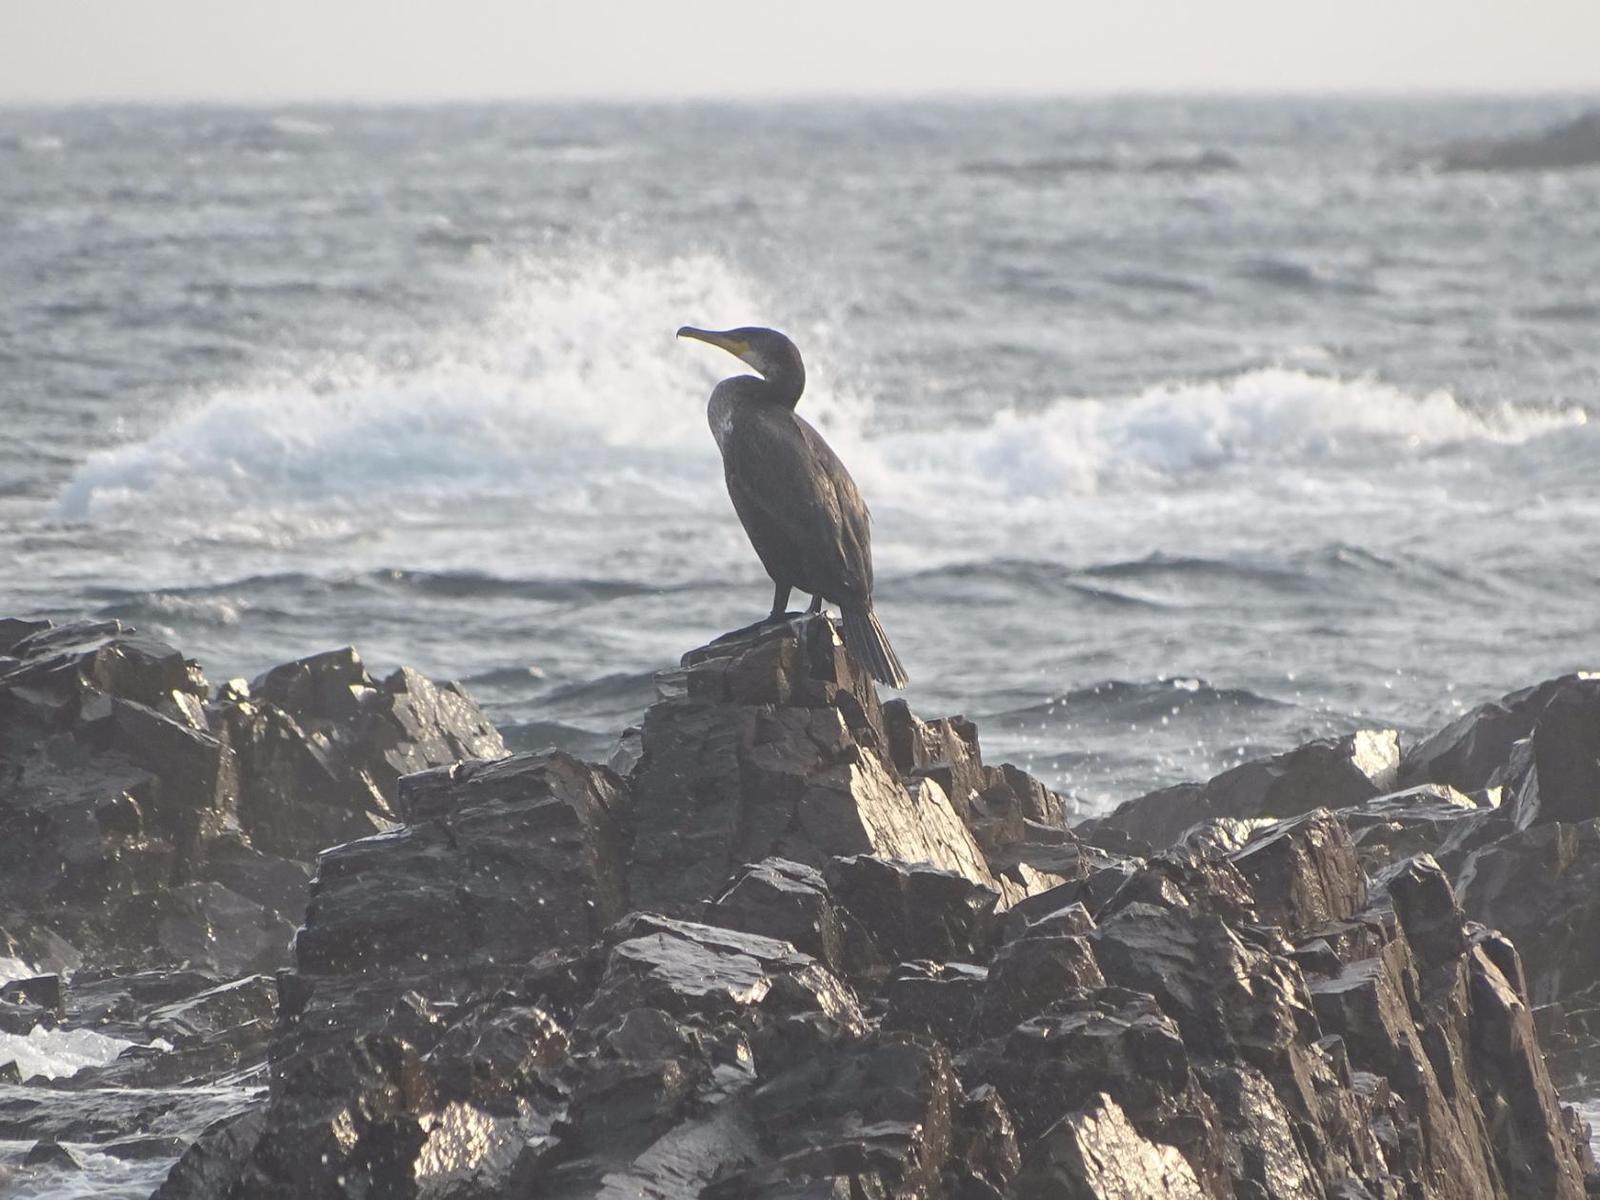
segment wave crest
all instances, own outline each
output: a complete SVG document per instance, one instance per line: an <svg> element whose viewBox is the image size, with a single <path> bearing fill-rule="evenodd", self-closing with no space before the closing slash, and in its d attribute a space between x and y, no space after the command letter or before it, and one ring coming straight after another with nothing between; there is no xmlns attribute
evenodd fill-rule
<svg viewBox="0 0 1600 1200"><path fill-rule="evenodd" d="M723 501L702 405L711 383L728 372L725 356L676 343L671 332L682 322L733 325L758 321L773 307L749 278L711 255L650 262L593 254L524 264L513 273L489 320L478 326L440 331L433 347L404 347L405 370L350 359L299 367L291 374L197 398L151 437L90 458L62 492L59 511L66 519L191 521L211 530L229 527L229 514L289 510L299 530L308 528L307 505L339 531L364 524L350 513L396 497L507 497L542 512L695 511ZM1418 396L1370 379L1342 379L1282 368L1260 369L1212 382L1164 384L1124 398L1066 398L1038 412L1002 411L979 428L942 428L864 436L870 402L828 379L829 331L822 326L795 331L815 368L803 411L826 431L877 503L945 506L949 498L1039 499L1128 487L1143 488L1244 465L1318 466L1381 456L1418 456L1458 443L1515 444L1584 421L1581 409L1469 408L1444 390Z"/></svg>
<svg viewBox="0 0 1600 1200"><path fill-rule="evenodd" d="M1442 390L1419 396L1371 379L1350 380L1281 368L1264 368L1217 381L1166 383L1127 398L1064 400L1036 413L1000 412L989 426L975 430L900 434L874 444L886 474L950 481L1015 498L1046 498L1063 493L1086 494L1117 487L1146 487L1240 466L1287 465L1301 467L1370 461L1376 455L1417 456L1461 444L1515 445L1555 431L1585 424L1582 408L1540 409L1507 404L1479 412Z"/></svg>

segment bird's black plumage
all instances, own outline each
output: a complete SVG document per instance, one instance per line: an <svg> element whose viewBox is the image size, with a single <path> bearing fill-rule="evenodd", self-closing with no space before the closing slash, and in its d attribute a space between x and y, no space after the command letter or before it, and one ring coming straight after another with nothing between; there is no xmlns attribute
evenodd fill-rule
<svg viewBox="0 0 1600 1200"><path fill-rule="evenodd" d="M775 588L773 617L782 614L795 587L813 596L813 611L825 600L840 607L844 640L878 681L903 688L907 678L874 612L869 512L849 472L818 432L793 410L804 389L804 368L797 347L780 332L752 327L716 332L684 327L678 335L705 341L737 355L761 373L724 379L712 391L707 415L722 455L728 490L736 511Z"/></svg>

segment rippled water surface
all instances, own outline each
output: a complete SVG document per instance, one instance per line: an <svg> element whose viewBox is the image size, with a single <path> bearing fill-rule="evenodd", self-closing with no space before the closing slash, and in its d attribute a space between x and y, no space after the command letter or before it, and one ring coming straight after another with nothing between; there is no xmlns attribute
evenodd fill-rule
<svg viewBox="0 0 1600 1200"><path fill-rule="evenodd" d="M0 111L0 611L119 617L173 638L219 679L350 641L380 670L402 662L466 681L518 744L599 751L651 698L650 675L687 648L764 613L770 592L725 497L703 402L732 359L672 340L677 325L775 324L797 338L813 379L802 407L834 440L874 508L880 614L911 674L914 709L974 715L991 756L1020 758L1091 807L1372 719L1421 730L1480 698L1600 659L1594 600L1600 515L1600 173L1441 176L1395 168L1406 149L1461 136L1541 127L1581 110L1584 101L1413 103L1177 101L952 105Z"/></svg>

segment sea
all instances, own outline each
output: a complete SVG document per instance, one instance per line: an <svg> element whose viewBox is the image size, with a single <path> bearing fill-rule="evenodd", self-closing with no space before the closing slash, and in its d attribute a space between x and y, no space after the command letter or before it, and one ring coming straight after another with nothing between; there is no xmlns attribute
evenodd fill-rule
<svg viewBox="0 0 1600 1200"><path fill-rule="evenodd" d="M219 681L349 643L381 674L403 663L466 684L516 747L603 756L683 652L766 614L771 590L728 502L704 408L711 387L739 364L675 328L770 324L797 341L811 380L800 409L836 447L872 508L877 609L912 679L905 698L924 717L963 712L978 723L987 760L1018 762L1069 796L1079 814L1319 737L1378 723L1411 739L1508 690L1600 661L1600 171L1446 174L1416 167L1417 153L1459 139L1541 130L1598 104L1600 97L1414 99L1146 98L710 103L0 109L0 614L123 620L175 643Z"/></svg>

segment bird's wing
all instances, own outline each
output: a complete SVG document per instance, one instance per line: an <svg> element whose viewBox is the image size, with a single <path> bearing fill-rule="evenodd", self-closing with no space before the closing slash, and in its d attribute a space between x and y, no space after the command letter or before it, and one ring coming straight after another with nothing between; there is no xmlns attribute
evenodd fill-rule
<svg viewBox="0 0 1600 1200"><path fill-rule="evenodd" d="M802 588L816 587L835 603L871 597L872 575L869 521L865 505L846 468L818 433L790 410L769 405L741 405L723 448L730 488L742 493L741 501L755 509L800 552L808 579L793 581Z"/></svg>

